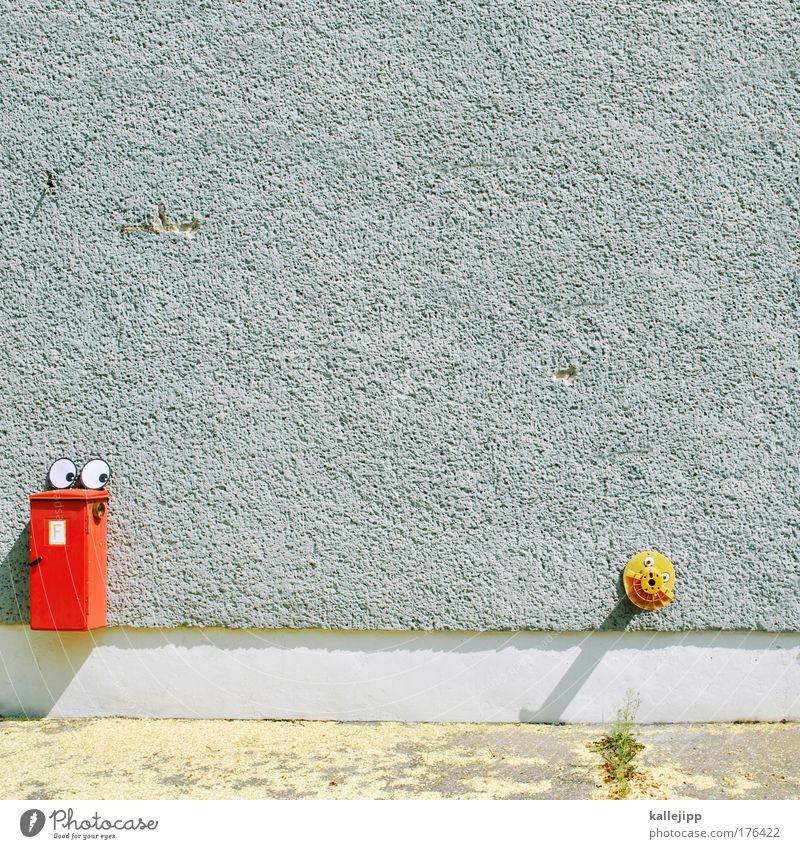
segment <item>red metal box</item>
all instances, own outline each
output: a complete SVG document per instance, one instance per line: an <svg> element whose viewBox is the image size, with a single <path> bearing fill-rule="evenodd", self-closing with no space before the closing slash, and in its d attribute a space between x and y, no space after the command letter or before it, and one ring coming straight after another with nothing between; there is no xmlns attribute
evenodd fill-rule
<svg viewBox="0 0 800 849"><path fill-rule="evenodd" d="M72 488L38 493L29 496L31 514L30 531L30 626L37 630L87 630L106 626L107 526L107 506L109 495L107 491Z"/></svg>

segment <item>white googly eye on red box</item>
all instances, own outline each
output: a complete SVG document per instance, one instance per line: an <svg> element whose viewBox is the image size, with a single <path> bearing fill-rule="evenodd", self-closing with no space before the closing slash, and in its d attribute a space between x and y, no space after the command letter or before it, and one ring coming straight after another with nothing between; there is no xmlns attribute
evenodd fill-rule
<svg viewBox="0 0 800 849"><path fill-rule="evenodd" d="M70 458L59 458L51 464L47 474L49 485L55 489L65 489L74 485L77 475L77 471L75 463Z"/></svg>
<svg viewBox="0 0 800 849"><path fill-rule="evenodd" d="M83 467L80 474L80 482L81 486L87 489L98 490L102 489L109 483L111 476L111 470L109 464L104 460L99 458L95 458L88 461Z"/></svg>

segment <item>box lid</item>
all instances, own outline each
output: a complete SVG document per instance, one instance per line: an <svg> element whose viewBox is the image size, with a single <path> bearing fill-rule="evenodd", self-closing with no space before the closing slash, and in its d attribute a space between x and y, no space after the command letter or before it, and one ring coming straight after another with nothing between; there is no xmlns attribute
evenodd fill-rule
<svg viewBox="0 0 800 849"><path fill-rule="evenodd" d="M96 502L101 501L106 502L110 499L108 490L96 490L77 488L69 488L71 489L53 490L28 495L27 499L33 501L61 501L74 500L87 502Z"/></svg>

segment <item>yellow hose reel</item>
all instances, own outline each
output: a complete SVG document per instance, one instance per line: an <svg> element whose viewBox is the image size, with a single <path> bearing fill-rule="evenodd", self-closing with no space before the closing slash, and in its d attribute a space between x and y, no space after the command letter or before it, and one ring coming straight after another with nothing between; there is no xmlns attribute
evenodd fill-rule
<svg viewBox="0 0 800 849"><path fill-rule="evenodd" d="M672 602L674 597L675 570L668 558L656 551L648 550L637 554L628 561L623 573L623 577L626 593L633 604L642 609L653 610L661 608Z"/></svg>

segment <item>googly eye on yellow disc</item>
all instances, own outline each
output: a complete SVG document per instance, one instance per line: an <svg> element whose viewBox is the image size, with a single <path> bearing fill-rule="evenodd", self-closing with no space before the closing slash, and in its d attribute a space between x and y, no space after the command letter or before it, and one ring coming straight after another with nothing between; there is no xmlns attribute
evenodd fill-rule
<svg viewBox="0 0 800 849"><path fill-rule="evenodd" d="M628 598L639 608L649 610L659 609L672 602L674 598L675 570L668 558L659 552L652 550L648 550L637 554L628 561L623 573L623 580Z"/></svg>

